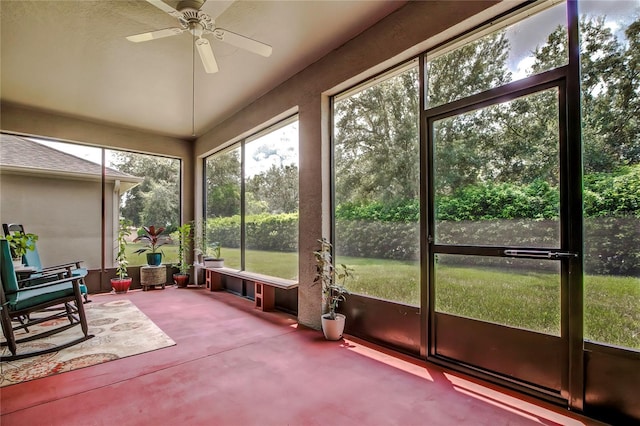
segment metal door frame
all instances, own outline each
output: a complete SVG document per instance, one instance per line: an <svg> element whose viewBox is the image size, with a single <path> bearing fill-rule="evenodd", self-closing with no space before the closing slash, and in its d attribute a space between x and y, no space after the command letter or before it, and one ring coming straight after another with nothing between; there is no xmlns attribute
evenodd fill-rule
<svg viewBox="0 0 640 426"><path fill-rule="evenodd" d="M581 309L582 301L576 302L569 294L577 294L574 290L582 285L582 263L581 235L575 235L576 230L582 227L581 215L574 217L576 202L575 190L580 188L581 176L577 173L574 156L576 151L580 152L579 138L568 138L574 117L569 117L572 101L570 81L571 68L565 66L427 110L422 108L422 124L423 170L426 181L425 190L422 195L427 201L422 215L426 223L422 230L424 248L427 255L423 260L422 268L427 290L422 300L423 323L426 327L422 343L422 355L432 361L451 366L452 361L436 355L435 288L433 284L435 254L443 253L508 257L511 250L524 250L517 247L452 246L435 244L433 234L435 229L434 204L434 156L432 127L434 121L497 104L554 87L558 87L559 123L560 221L560 249L549 249L550 253L567 254L561 261L561 326L560 337L562 341L561 386L559 394L554 394L529 383L520 383L516 380L471 368L462 362L453 362L453 366L498 381L503 381L513 387L558 402L566 403L575 393L576 385L582 383L581 376L570 370L572 358L575 359L575 341L582 342L582 328L576 330L576 321L582 321ZM539 253L518 253L522 257L537 257ZM424 84L420 103L424 106ZM420 68L424 73L424 56ZM579 316L575 309L578 303L580 311ZM577 195L579 203L581 207L581 195Z"/></svg>

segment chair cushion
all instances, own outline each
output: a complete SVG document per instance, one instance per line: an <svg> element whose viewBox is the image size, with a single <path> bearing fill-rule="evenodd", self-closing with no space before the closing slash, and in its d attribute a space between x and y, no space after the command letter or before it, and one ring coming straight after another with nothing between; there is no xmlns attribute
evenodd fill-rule
<svg viewBox="0 0 640 426"><path fill-rule="evenodd" d="M10 249L8 240L0 239L0 275L4 291L8 295L14 293L18 290L18 284L12 261Z"/></svg>
<svg viewBox="0 0 640 426"><path fill-rule="evenodd" d="M20 310L27 309L40 304L66 297L73 296L74 294L73 286L71 282L66 282L64 283L56 284L46 287L35 288L35 289L26 288L7 297L10 310Z"/></svg>
<svg viewBox="0 0 640 426"><path fill-rule="evenodd" d="M72 276L77 277L85 277L88 275L88 271L87 268L76 268L78 269L73 269L71 270Z"/></svg>
<svg viewBox="0 0 640 426"><path fill-rule="evenodd" d="M33 250L27 250L27 251L24 256L24 261L26 265L31 266L36 268L36 270L41 270L43 267L36 247L34 246Z"/></svg>

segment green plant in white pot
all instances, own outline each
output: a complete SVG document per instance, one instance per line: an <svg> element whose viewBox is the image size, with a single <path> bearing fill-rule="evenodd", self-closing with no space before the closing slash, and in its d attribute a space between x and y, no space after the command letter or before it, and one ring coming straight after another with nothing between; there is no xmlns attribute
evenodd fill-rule
<svg viewBox="0 0 640 426"><path fill-rule="evenodd" d="M221 244L218 242L213 242L207 246L207 254L204 258L204 262L206 267L219 268L224 267L224 260L221 256Z"/></svg>
<svg viewBox="0 0 640 426"><path fill-rule="evenodd" d="M313 253L316 261L316 275L313 283L321 283L323 298L324 312L321 318L323 332L327 340L338 340L342 338L346 319L345 315L336 312L339 303L345 301L346 297L349 293L345 286L347 279L351 278L353 273L353 269L348 267L344 263L337 266L333 265L332 252L332 246L326 238L318 240L321 248Z"/></svg>

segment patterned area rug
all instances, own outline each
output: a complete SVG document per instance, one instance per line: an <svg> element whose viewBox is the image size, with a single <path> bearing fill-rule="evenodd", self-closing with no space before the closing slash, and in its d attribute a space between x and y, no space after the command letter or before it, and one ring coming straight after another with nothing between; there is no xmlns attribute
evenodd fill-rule
<svg viewBox="0 0 640 426"><path fill-rule="evenodd" d="M154 350L177 344L157 326L129 300L117 300L103 303L90 303L84 305L89 327L89 333L96 336L72 347L51 353L15 361L0 362L0 387L40 378ZM79 325L56 335L18 345L18 353L55 346L57 342L66 343L82 334ZM48 323L44 323L30 328L30 333L38 333ZM2 348L2 355L10 353L6 346ZM66 322L66 319L54 320ZM5 337L0 335L0 341Z"/></svg>

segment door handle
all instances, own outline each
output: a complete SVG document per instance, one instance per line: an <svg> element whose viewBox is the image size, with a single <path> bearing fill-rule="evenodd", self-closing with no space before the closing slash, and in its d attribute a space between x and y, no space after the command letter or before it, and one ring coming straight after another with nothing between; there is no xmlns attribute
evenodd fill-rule
<svg viewBox="0 0 640 426"><path fill-rule="evenodd" d="M545 250L526 250L508 249L504 251L504 255L512 257L539 258L551 259L570 258L577 258L579 253L571 252L560 252Z"/></svg>

